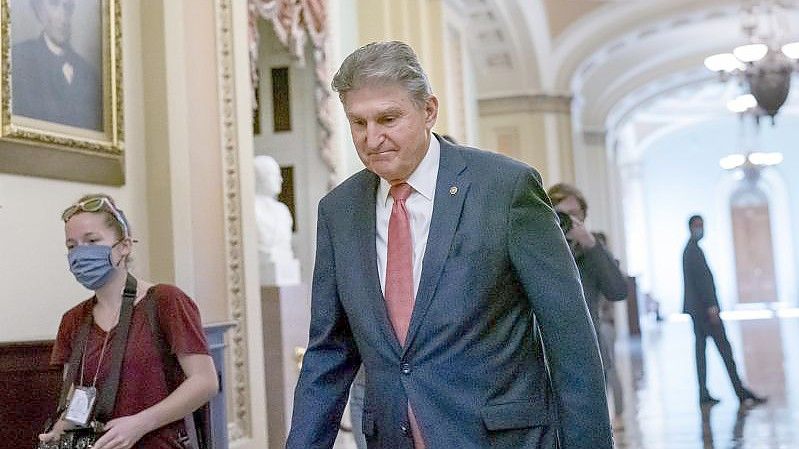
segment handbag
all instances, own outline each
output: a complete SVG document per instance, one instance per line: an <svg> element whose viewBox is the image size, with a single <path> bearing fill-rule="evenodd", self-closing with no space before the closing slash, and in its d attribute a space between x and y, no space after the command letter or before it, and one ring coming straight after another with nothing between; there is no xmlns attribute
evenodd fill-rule
<svg viewBox="0 0 799 449"><path fill-rule="evenodd" d="M103 423L109 419L115 402L119 384L121 367L127 341L136 293L137 280L128 272L124 290L117 329L111 344L111 350L112 356L108 379L106 385L98 395L97 403L93 418L89 426L66 430L57 441L49 442L39 442L36 449L91 449L103 432ZM93 321L92 314L87 314L73 346L74 349L70 357L67 373L63 383L57 411L55 415L57 421L67 408L70 393L77 377L77 367L82 357L89 331ZM52 429L48 422L45 433Z"/></svg>

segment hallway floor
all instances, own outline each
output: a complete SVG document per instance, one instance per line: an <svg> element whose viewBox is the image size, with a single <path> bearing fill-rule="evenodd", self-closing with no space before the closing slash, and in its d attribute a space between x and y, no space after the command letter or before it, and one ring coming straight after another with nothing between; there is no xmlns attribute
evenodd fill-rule
<svg viewBox="0 0 799 449"><path fill-rule="evenodd" d="M783 318L724 320L741 376L754 392L768 397L768 403L753 407L740 407L715 345L708 341L708 387L712 395L722 401L713 407L699 407L693 348L694 338L689 320L651 324L644 329L642 338L619 342L617 347L618 365L622 377L626 408L624 428L616 433L617 447L633 449L774 449L799 448L799 318Z"/></svg>
<svg viewBox="0 0 799 449"><path fill-rule="evenodd" d="M615 430L617 449L784 449L799 448L799 317L795 315L778 318L724 320L741 375L754 392L768 397L768 403L753 407L740 407L715 346L708 341L708 385L712 395L721 400L716 406L703 408L699 407L693 351L693 337L690 322L686 319L646 325L641 338L619 340L617 347L617 364L623 385L625 408L623 428ZM355 449L351 434L342 432L336 444L335 449Z"/></svg>

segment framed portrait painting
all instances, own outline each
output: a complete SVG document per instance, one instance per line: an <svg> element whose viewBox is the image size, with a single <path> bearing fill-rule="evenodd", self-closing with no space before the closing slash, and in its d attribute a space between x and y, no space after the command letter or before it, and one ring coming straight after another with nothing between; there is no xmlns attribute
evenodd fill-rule
<svg viewBox="0 0 799 449"><path fill-rule="evenodd" d="M0 87L1 143L5 152L10 142L17 152L29 150L27 165L35 165L38 154L49 154L42 161L74 160L86 162L86 158L116 162L121 167L124 154L121 42L119 0L0 0L2 11L0 18L2 36L0 56L2 60L2 83ZM71 158L66 154L52 156L53 150L76 155ZM0 158L6 165L21 157L6 159Z"/></svg>

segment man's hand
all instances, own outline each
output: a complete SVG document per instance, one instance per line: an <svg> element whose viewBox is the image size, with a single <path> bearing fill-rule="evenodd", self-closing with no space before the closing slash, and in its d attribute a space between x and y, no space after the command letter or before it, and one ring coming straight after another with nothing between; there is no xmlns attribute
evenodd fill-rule
<svg viewBox="0 0 799 449"><path fill-rule="evenodd" d="M568 239L575 242L582 248L586 250L592 248L596 245L596 239L585 227L583 222L573 215L571 216L572 224L572 229L565 235Z"/></svg>

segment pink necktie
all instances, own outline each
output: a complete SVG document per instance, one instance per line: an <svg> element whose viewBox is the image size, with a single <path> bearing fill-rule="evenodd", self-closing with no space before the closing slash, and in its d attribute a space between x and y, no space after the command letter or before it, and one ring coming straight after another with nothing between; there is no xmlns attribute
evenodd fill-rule
<svg viewBox="0 0 799 449"><path fill-rule="evenodd" d="M413 248L410 228L410 224L405 202L412 192L411 186L406 183L401 183L391 187L389 192L394 200L388 227L387 258L385 286L385 297L388 314L397 337L401 345L404 346L414 304L413 289Z"/></svg>
<svg viewBox="0 0 799 449"><path fill-rule="evenodd" d="M404 347L414 303L413 258L413 247L409 219L405 203L412 191L412 187L406 183L401 183L391 187L389 192L394 200L388 227L387 258L385 289L385 299L389 317L400 344ZM409 420L415 449L425 449L426 446L419 427L409 402L408 407Z"/></svg>

